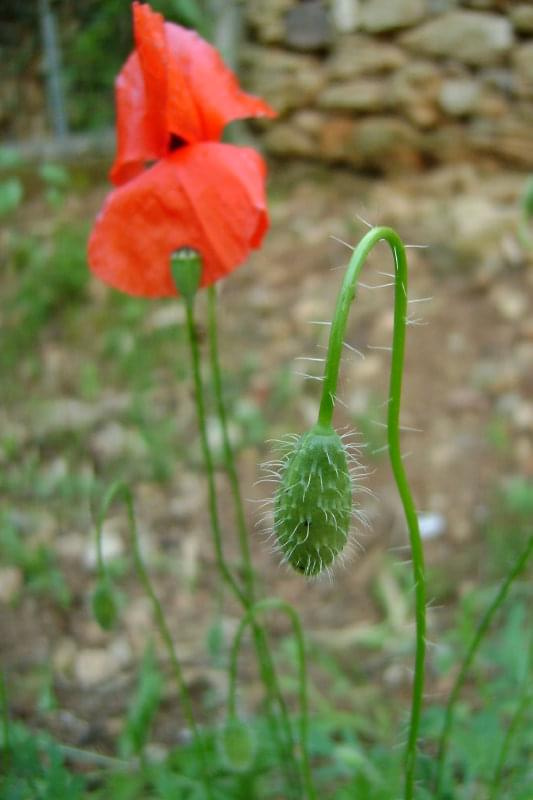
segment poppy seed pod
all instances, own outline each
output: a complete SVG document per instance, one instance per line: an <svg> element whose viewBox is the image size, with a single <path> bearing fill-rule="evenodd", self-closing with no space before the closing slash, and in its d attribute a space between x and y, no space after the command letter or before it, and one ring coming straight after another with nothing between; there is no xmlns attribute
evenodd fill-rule
<svg viewBox="0 0 533 800"><path fill-rule="evenodd" d="M281 481L274 500L274 535L285 558L296 571L312 577L330 567L347 543L352 513L352 481L348 465L347 451L339 435L330 427L317 425L297 439L295 446L286 456L282 465Z"/></svg>

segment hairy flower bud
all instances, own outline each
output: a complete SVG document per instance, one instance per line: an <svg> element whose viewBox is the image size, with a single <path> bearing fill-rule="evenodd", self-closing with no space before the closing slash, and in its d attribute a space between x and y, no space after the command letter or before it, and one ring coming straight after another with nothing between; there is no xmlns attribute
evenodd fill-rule
<svg viewBox="0 0 533 800"><path fill-rule="evenodd" d="M287 561L298 572L311 576L316 575L331 565L347 544L352 512L352 484L346 449L339 435L330 427L316 425L298 439L295 446L285 458L282 469L281 481L274 500L274 533L280 548Z"/></svg>

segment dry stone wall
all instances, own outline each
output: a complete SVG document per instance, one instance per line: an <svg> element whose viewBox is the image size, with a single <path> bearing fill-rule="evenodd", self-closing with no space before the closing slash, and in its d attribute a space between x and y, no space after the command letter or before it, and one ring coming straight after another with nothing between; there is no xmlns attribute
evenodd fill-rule
<svg viewBox="0 0 533 800"><path fill-rule="evenodd" d="M353 165L358 168L394 171L459 160L500 161L528 169L533 167L533 0L518 3L509 0L320 0L247 0L243 7L251 37L243 52L243 73L250 89L266 97L279 112L279 118L265 127L264 142L267 151L280 156L297 156Z"/></svg>

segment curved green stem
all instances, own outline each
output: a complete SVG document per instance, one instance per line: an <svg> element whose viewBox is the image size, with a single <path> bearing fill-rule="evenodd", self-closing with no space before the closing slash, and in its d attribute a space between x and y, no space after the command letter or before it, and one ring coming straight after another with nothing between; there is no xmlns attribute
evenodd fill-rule
<svg viewBox="0 0 533 800"><path fill-rule="evenodd" d="M222 378L218 350L218 337L216 300L216 289L212 284L208 289L208 306L210 359L216 407L222 431L224 456L225 465L229 480L236 514L239 545L243 564L244 578L247 597L250 603L254 602L255 595L254 576L251 558L247 528L239 481L233 451L229 437L226 411L223 396Z"/></svg>
<svg viewBox="0 0 533 800"><path fill-rule="evenodd" d="M197 415L203 456L207 475L209 512L217 565L222 576L244 609L248 610L253 600L253 583L251 561L248 546L244 513L238 514L239 540L245 567L245 591L237 582L231 572L224 557L218 512L214 466L207 434L204 395L200 369L200 355L195 331L193 299L184 298L186 308L188 336L193 370ZM269 650L265 632L253 621L254 639L262 676L267 692L268 705L275 699L279 708L286 741L283 749L288 757L283 766L288 771L293 760L294 745L287 706L281 692ZM212 329L216 324L216 319L213 314L214 308L211 300L210 317L210 341L212 366L214 373L217 396L217 409L223 430L226 464L229 454L235 481L234 498L240 498L237 476L227 430L227 422L223 401L221 376L218 358L216 333ZM288 786L294 790L294 776L290 776Z"/></svg>
<svg viewBox="0 0 533 800"><path fill-rule="evenodd" d="M116 498L121 497L127 508L129 531L130 533L135 567L143 588L151 603L156 624L168 654L177 686L184 713L195 741L208 797L213 797L207 764L207 758L204 746L194 716L192 704L172 638L161 604L155 592L140 551L138 534L132 495L128 485L120 481L113 484L105 495L97 522L97 542L101 542L101 535L103 524L109 508Z"/></svg>
<svg viewBox="0 0 533 800"><path fill-rule="evenodd" d="M359 275L369 253L376 244L384 239L393 253L395 269L394 321L388 407L388 447L391 466L403 507L409 533L412 555L415 591L416 645L410 726L405 758L405 775L404 798L409 800L413 798L417 741L422 707L425 665L426 601L424 557L417 516L403 464L400 448L400 410L407 316L408 281L405 248L397 233L389 227L377 227L370 230L356 247L350 260L339 296L331 328L318 421L324 427L331 427L343 343L350 307L356 295L356 288Z"/></svg>
<svg viewBox="0 0 533 800"><path fill-rule="evenodd" d="M465 655L451 691L446 708L444 724L438 744L437 761L437 769L435 781L435 798L439 797L441 793L445 762L448 749L455 708L461 690L465 682L466 676L481 643L496 613L505 600L513 582L524 569L533 549L533 536L531 536L524 550L519 556L500 588L496 596L484 614Z"/></svg>
<svg viewBox="0 0 533 800"><path fill-rule="evenodd" d="M308 800L316 800L317 796L312 777L308 745L309 723L309 716L307 692L307 672L305 646L303 632L300 621L296 612L288 603L276 598L270 598L258 602L249 608L240 623L234 638L230 656L228 703L228 715L231 719L236 717L236 699L237 667L238 657L244 632L248 625L253 625L256 614L262 611L277 610L281 611L288 616L292 626L297 645L298 655L298 676L300 715L300 734L302 757L302 778Z"/></svg>

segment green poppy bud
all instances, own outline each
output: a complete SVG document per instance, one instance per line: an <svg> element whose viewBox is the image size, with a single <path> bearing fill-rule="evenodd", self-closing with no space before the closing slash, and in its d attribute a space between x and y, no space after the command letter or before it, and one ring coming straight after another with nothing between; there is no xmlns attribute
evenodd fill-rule
<svg viewBox="0 0 533 800"><path fill-rule="evenodd" d="M281 481L274 500L274 535L287 562L297 571L309 576L313 576L330 567L347 543L352 513L352 484L346 449L339 435L330 427L316 425L298 439L294 447L284 460L281 476Z"/></svg>
<svg viewBox="0 0 533 800"><path fill-rule="evenodd" d="M222 757L227 767L232 770L238 772L245 772L251 765L255 755L255 739L250 727L240 720L236 718L231 718L226 724L220 733L219 738L219 746Z"/></svg>
<svg viewBox="0 0 533 800"><path fill-rule="evenodd" d="M116 622L118 614L118 607L117 596L110 581L106 576L99 579L91 599L92 612L96 620L102 629L108 631L112 629Z"/></svg>

